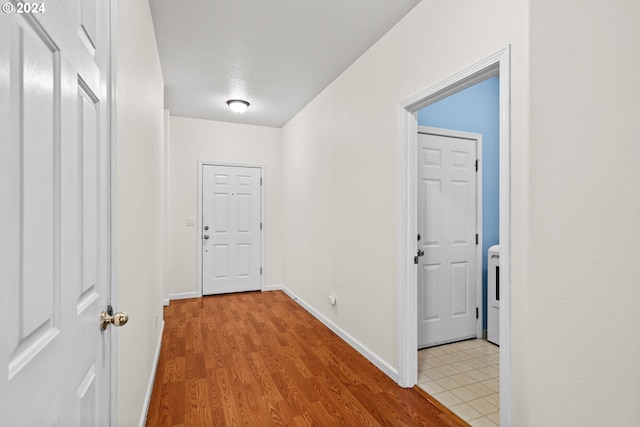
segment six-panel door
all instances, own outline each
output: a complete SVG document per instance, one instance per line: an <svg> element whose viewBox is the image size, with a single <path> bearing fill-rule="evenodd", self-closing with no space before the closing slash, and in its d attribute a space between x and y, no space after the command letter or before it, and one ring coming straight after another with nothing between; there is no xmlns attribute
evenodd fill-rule
<svg viewBox="0 0 640 427"><path fill-rule="evenodd" d="M418 343L421 348L476 336L476 270L477 266L476 239L476 140L431 133L418 133L418 231L420 235L417 247L425 252L418 260Z"/></svg>
<svg viewBox="0 0 640 427"><path fill-rule="evenodd" d="M261 289L261 189L260 168L253 167L202 165L202 269L203 291L204 295L255 290Z"/></svg>
<svg viewBox="0 0 640 427"><path fill-rule="evenodd" d="M109 331L100 332L98 321L101 311L106 307L109 287L109 159L107 77L109 53L109 0L62 1L44 2L44 8L32 14L2 13L0 18L0 201L2 214L0 224L0 308L3 320L0 324L0 426L108 426L110 406L109 379Z"/></svg>

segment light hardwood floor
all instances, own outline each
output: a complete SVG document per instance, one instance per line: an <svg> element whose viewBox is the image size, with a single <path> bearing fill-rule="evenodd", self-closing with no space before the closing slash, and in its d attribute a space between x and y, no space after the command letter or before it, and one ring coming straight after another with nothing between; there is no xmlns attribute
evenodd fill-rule
<svg viewBox="0 0 640 427"><path fill-rule="evenodd" d="M403 389L281 291L221 295L188 300L174 301L165 310L165 328L162 340L162 348L147 420L147 426L441 426L464 426L468 425L420 389Z"/></svg>

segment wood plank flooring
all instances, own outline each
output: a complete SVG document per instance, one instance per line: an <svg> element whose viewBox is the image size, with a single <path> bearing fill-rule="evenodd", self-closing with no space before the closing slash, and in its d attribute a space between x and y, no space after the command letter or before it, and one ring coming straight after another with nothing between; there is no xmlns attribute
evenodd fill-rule
<svg viewBox="0 0 640 427"><path fill-rule="evenodd" d="M345 426L463 426L467 424L420 390L401 388L362 356L281 291L221 295L173 302L164 311L165 325L159 361L146 426Z"/></svg>

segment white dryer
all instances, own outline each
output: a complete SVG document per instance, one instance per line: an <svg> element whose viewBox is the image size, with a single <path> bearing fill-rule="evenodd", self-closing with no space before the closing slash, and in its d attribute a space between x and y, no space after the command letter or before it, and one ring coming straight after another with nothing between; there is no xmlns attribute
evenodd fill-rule
<svg viewBox="0 0 640 427"><path fill-rule="evenodd" d="M500 276L499 272L500 266L500 249L499 245L494 245L488 249L488 302L487 325L487 340L493 343L499 345L500 311Z"/></svg>

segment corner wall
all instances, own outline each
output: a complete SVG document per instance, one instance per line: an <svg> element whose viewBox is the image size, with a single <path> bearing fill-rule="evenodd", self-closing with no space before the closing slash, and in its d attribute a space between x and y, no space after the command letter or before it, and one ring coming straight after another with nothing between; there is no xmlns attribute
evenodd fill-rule
<svg viewBox="0 0 640 427"><path fill-rule="evenodd" d="M531 154L530 163L530 248L528 273L514 300L513 313L518 315L513 328L514 417L520 426L567 425L594 426L623 426L640 425L640 311L640 270L637 265L640 254L640 198L638 165L640 161L640 72L640 2L619 0L605 2L594 0L556 2L547 0L529 1L530 21Z"/></svg>
<svg viewBox="0 0 640 427"><path fill-rule="evenodd" d="M282 192L281 129L276 128L171 116L169 120L168 190L167 241L172 243L167 247L164 299L179 294L191 295L198 292L197 273L197 251L200 233L196 226L187 226L185 218L198 218L197 201L198 176L197 169L198 161L210 161L226 163L265 165L265 230L266 246L265 285L282 285Z"/></svg>
<svg viewBox="0 0 640 427"><path fill-rule="evenodd" d="M117 407L118 411L117 426L137 426L143 414L145 401L162 323L162 284L163 272L162 253L163 235L162 224L163 192L163 81L148 1L144 0L117 1L116 57L117 107L116 117L117 129L116 238L117 300L114 309L128 312L130 319L127 325L114 331L117 336Z"/></svg>
<svg viewBox="0 0 640 427"><path fill-rule="evenodd" d="M526 101L526 10L524 1L447 1L423 0L400 22L309 104L283 128L284 214L284 285L310 305L392 366L398 367L398 256L400 219L398 110L401 102L511 44L512 48L512 94L514 102L524 105ZM513 137L526 139L521 111L515 109L512 126ZM330 292L336 292L337 304L333 307L326 301Z"/></svg>

